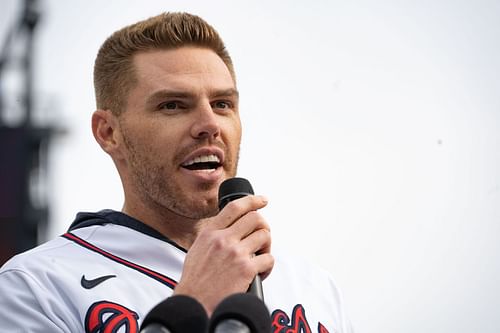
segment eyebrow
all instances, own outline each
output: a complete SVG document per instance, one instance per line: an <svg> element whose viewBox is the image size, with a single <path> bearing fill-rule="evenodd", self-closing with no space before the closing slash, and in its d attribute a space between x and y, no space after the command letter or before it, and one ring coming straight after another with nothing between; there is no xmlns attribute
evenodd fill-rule
<svg viewBox="0 0 500 333"><path fill-rule="evenodd" d="M234 97L239 98L239 91L234 88L228 88L230 89L221 90L217 90L212 93L214 94L210 94L214 97Z"/></svg>
<svg viewBox="0 0 500 333"><path fill-rule="evenodd" d="M146 102L148 105L157 103L157 101L167 98L191 98L195 97L195 94L184 91L179 91L163 89L155 92L147 98ZM230 97L239 98L239 92L234 88L214 90L210 93L211 98Z"/></svg>

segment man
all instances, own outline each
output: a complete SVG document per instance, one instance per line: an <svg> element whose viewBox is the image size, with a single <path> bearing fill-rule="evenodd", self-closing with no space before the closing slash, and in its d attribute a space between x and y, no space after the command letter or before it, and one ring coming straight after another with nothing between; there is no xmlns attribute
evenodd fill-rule
<svg viewBox="0 0 500 333"><path fill-rule="evenodd" d="M270 227L258 211L268 203L263 196L248 196L230 203L218 213L217 192L222 181L236 175L241 132L236 81L232 62L218 33L199 17L183 13L166 13L116 31L102 46L95 62L94 74L97 108L92 117L92 129L95 139L115 164L123 185L125 201L121 212L106 210L95 213L79 213L67 234L12 259L0 270L0 325L5 331L54 332L135 332L149 310L160 301L173 294L189 295L199 301L210 315L221 300L232 294L245 291L257 273L263 278L266 304L272 313L273 332L348 332L349 328L337 289L326 274L297 261L289 262L270 253Z"/></svg>

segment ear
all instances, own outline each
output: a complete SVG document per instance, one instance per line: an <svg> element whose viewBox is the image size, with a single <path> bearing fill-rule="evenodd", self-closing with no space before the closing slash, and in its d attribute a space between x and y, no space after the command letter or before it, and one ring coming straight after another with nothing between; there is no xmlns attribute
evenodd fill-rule
<svg viewBox="0 0 500 333"><path fill-rule="evenodd" d="M122 143L120 130L117 117L109 110L96 110L92 116L92 131L95 139L104 151L108 153L113 159L122 157L121 149Z"/></svg>

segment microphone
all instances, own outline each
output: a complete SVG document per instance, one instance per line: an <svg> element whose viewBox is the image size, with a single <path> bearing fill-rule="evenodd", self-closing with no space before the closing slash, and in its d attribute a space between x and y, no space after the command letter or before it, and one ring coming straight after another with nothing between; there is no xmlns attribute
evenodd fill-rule
<svg viewBox="0 0 500 333"><path fill-rule="evenodd" d="M271 332L271 318L268 310L265 304L253 294L246 293L237 293L229 296L222 301L215 309L210 320L209 327L209 333L267 333Z"/></svg>
<svg viewBox="0 0 500 333"><path fill-rule="evenodd" d="M205 310L201 304L193 298L185 295L176 295L168 298L157 304L146 316L141 325L140 333L192 333L205 332L208 326L208 317Z"/></svg>
<svg viewBox="0 0 500 333"><path fill-rule="evenodd" d="M219 209L222 210L229 202L240 198L249 195L253 195L254 193L253 189L250 183L247 179L235 177L227 179L221 183L218 194L218 198ZM263 301L264 300L263 291L261 277L257 274L251 283L247 292L253 294Z"/></svg>

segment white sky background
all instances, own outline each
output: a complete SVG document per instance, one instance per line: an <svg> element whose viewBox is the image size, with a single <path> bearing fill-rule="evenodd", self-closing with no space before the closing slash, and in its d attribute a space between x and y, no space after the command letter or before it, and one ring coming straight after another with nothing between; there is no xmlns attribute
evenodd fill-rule
<svg viewBox="0 0 500 333"><path fill-rule="evenodd" d="M241 109L244 131L239 175L250 179L256 191L270 198L270 204L263 212L272 227L274 246L285 247L314 261L331 272L344 293L356 332L450 332L499 332L500 321L500 130L500 2L496 1L263 1L51 1L45 2L38 32L37 86L42 117L67 129L67 134L53 143L49 184L52 202L50 238L65 231L77 211L121 208L123 198L120 182L110 158L101 151L91 135L90 116L94 108L92 70L97 49L107 36L120 27L167 10L188 11L202 16L220 32L235 62L241 96ZM0 0L14 8L13 1Z"/></svg>

